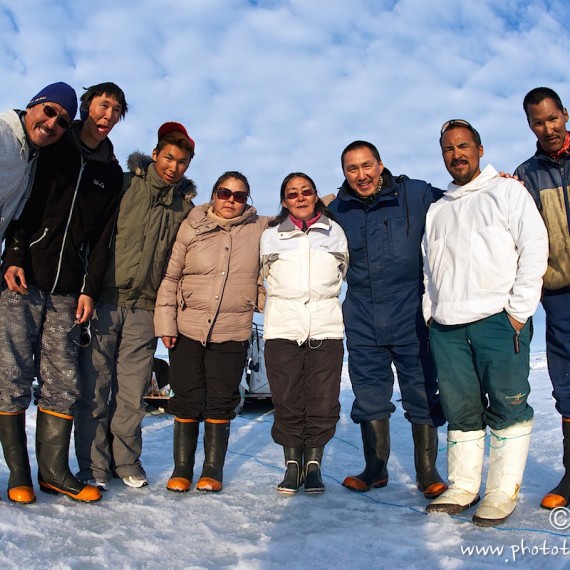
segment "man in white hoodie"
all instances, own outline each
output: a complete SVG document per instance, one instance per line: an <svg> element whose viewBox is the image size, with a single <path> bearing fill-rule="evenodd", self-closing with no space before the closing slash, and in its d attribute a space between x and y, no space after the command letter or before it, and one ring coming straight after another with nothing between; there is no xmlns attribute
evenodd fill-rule
<svg viewBox="0 0 570 570"><path fill-rule="evenodd" d="M430 326L430 344L438 370L441 403L448 422L448 465L449 489L427 506L427 512L458 513L479 502L485 440L489 438L490 460L484 498L473 517L473 522L481 526L494 526L506 520L514 510L527 458L534 413L527 400L530 390L528 379L532 318L540 298L543 275L547 268L548 242L545 226L532 198L518 181L501 177L491 165L480 171L483 148L479 134L467 121L458 119L445 122L441 130L440 144L445 165L453 179L442 199L431 206L427 215L423 247L426 290L423 301L424 317Z"/></svg>

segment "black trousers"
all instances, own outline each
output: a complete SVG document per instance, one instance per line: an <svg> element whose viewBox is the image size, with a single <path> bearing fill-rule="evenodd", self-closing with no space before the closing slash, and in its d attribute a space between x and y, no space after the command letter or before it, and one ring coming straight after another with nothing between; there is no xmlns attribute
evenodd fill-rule
<svg viewBox="0 0 570 570"><path fill-rule="evenodd" d="M169 401L168 411L177 417L199 421L207 419L232 419L236 416L234 410L240 401L239 387L247 355L248 341L231 341L219 343L210 343L205 346L184 336L180 336L175 348L169 351L170 369L170 385L175 394Z"/></svg>
<svg viewBox="0 0 570 570"><path fill-rule="evenodd" d="M285 447L296 447L300 446L315 447L323 446L333 437L340 414L339 396L343 357L343 340L310 340L300 346L297 342L280 339L266 340L265 349L265 360L275 411L272 435L275 442Z"/></svg>

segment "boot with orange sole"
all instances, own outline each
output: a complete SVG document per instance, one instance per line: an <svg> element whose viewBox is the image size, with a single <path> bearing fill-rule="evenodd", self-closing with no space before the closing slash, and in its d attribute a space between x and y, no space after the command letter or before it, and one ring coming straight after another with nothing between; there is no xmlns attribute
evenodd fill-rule
<svg viewBox="0 0 570 570"><path fill-rule="evenodd" d="M193 474L199 429L199 422L193 419L187 419L175 417L174 422L173 447L174 461L174 470L166 486L168 490L181 493L189 491L192 483Z"/></svg>
<svg viewBox="0 0 570 570"><path fill-rule="evenodd" d="M27 446L27 438L25 428L25 410L17 412L0 412L0 439L3 448L5 460L10 472L8 484L8 498L13 502L21 504L29 504L37 501L33 488Z"/></svg>
<svg viewBox="0 0 570 570"><path fill-rule="evenodd" d="M74 477L69 468L69 448L73 423L73 416L38 408L36 434L36 452L38 463L38 477L41 491L52 494L63 494L74 500L84 502L95 502L101 500L101 492L96 487L84 484Z"/></svg>
<svg viewBox="0 0 570 570"><path fill-rule="evenodd" d="M205 434L204 435L204 443L205 457L201 476L196 486L196 490L211 492L219 492L222 488L223 470L228 444L230 429L230 421L226 420L206 419L204 423Z"/></svg>
<svg viewBox="0 0 570 570"><path fill-rule="evenodd" d="M563 464L565 468L565 473L559 484L552 490L544 496L541 503L541 507L549 510L561 507L566 507L570 502L570 418L563 418L562 424L563 440Z"/></svg>

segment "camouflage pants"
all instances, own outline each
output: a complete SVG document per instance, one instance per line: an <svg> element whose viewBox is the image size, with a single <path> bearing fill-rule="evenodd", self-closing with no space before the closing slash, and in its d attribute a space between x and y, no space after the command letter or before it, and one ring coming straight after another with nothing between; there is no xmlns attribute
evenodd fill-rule
<svg viewBox="0 0 570 570"><path fill-rule="evenodd" d="M30 403L32 382L36 376L42 391L38 403L42 408L64 414L70 414L79 396L78 385L78 358L80 327L74 325L77 295L54 295L30 285L28 295L23 295L7 290L3 291L0 297L0 412L16 412L27 409Z"/></svg>

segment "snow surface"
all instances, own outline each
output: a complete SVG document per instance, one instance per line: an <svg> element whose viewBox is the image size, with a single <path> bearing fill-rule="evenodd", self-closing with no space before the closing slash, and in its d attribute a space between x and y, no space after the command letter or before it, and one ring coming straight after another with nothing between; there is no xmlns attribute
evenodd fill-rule
<svg viewBox="0 0 570 570"><path fill-rule="evenodd" d="M173 494L164 488L172 468L172 416L147 416L143 423L144 449L142 459L151 484L144 489L130 489L115 479L99 504L86 505L39 492L35 505L19 506L6 501L7 467L0 461L0 537L1 543L0 568L96 569L100 568L207 569L218 568L263 569L281 568L374 569L382 568L435 569L518 567L561 569L570 565L570 535L564 511L558 519L559 529L550 524L550 512L538 507L543 494L557 484L562 475L560 417L554 408L544 353L532 353L531 400L537 416L519 507L503 527L485 530L470 523L473 510L452 518L444 514L426 515L424 510L428 502L415 488L411 431L399 405L391 421L392 452L389 463L390 482L387 487L364 494L353 493L339 485L345 475L358 473L363 464L359 429L349 418L352 394L346 369L343 375L341 398L342 412L336 435L326 448L323 469L327 491L322 496L281 496L274 490L284 471L281 449L271 439L272 410L268 404L247 404L242 414L233 422L222 493L214 494ZM34 442L36 409L28 411L28 438ZM439 470L445 475L445 451L440 451ZM197 475L204 452L201 441L197 453ZM496 549L469 555L463 548ZM445 429L440 429L440 450L445 448ZM400 398L396 385L393 401ZM71 453L72 469L77 465Z"/></svg>

